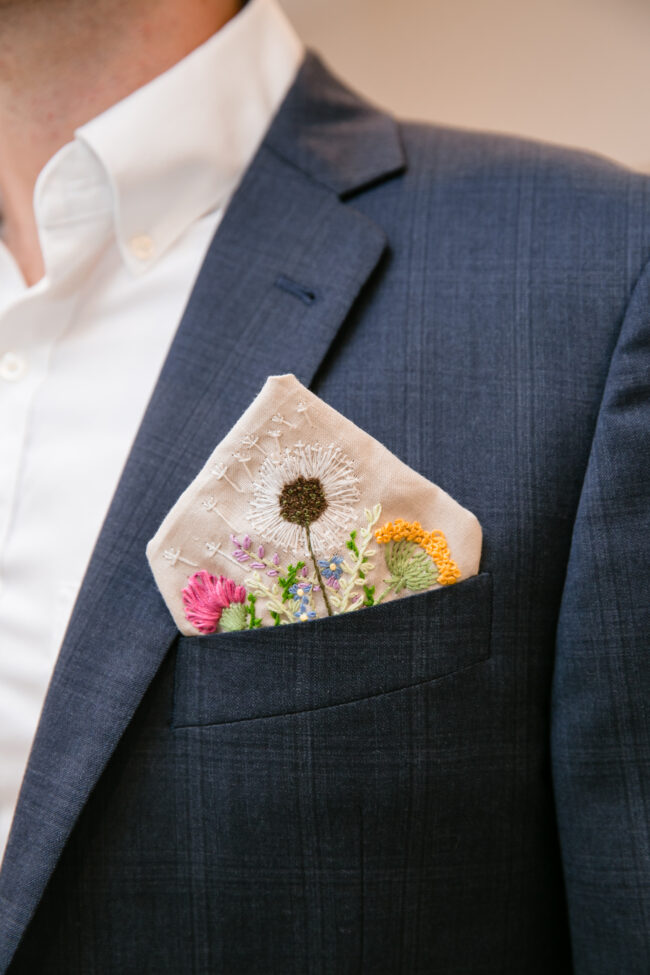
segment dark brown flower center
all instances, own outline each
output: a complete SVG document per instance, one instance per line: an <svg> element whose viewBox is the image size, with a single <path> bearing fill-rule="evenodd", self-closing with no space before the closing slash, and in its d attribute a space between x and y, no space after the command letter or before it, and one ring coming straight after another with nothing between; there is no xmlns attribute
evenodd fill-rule
<svg viewBox="0 0 650 975"><path fill-rule="evenodd" d="M301 476L292 482L284 486L279 497L280 515L287 521L306 527L319 518L327 507L327 501L320 480L316 478L305 478Z"/></svg>

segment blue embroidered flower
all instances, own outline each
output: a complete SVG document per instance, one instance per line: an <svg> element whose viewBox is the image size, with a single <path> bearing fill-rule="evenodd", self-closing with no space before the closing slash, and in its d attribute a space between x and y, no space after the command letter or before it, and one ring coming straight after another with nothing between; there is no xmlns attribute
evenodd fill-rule
<svg viewBox="0 0 650 975"><path fill-rule="evenodd" d="M290 593L302 601L306 601L312 588L312 584L299 582L289 587L288 592Z"/></svg>
<svg viewBox="0 0 650 975"><path fill-rule="evenodd" d="M318 564L321 570L321 574L332 587L338 589L338 583L343 571L343 558L339 555L334 555L329 559L322 559L318 560Z"/></svg>
<svg viewBox="0 0 650 975"><path fill-rule="evenodd" d="M307 602L302 602L299 609L293 613L294 617L299 621L303 621L312 620L316 618L316 612L308 608Z"/></svg>

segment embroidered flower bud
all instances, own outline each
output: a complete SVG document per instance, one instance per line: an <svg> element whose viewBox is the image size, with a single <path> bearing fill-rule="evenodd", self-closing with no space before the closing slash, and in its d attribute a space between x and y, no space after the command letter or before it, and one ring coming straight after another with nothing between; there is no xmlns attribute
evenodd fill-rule
<svg viewBox="0 0 650 975"><path fill-rule="evenodd" d="M260 545L258 549L258 558L263 559L265 555L265 550L263 545Z"/></svg>
<svg viewBox="0 0 650 975"><path fill-rule="evenodd" d="M233 581L223 576L215 577L205 570L201 570L189 578L187 586L182 590L182 595L186 618L200 632L205 634L215 632L224 609L235 603L243 603L247 597L245 587L236 585Z"/></svg>
<svg viewBox="0 0 650 975"><path fill-rule="evenodd" d="M279 571L277 570L270 570L265 574L270 577L275 577L279 576Z"/></svg>
<svg viewBox="0 0 650 975"><path fill-rule="evenodd" d="M273 554L272 560L273 562L277 567L280 563L280 558L277 552Z"/></svg>
<svg viewBox="0 0 650 975"><path fill-rule="evenodd" d="M253 562L255 563L251 563L250 568L255 569L262 570L266 568L266 567L265 563L257 562Z"/></svg>
<svg viewBox="0 0 650 975"><path fill-rule="evenodd" d="M250 549L251 543L251 538L247 535L245 535L242 541L242 548L246 550Z"/></svg>

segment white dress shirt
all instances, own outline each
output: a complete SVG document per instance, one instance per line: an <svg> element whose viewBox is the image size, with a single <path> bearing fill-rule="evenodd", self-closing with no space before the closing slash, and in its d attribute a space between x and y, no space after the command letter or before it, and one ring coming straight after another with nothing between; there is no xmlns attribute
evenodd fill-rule
<svg viewBox="0 0 650 975"><path fill-rule="evenodd" d="M304 51L300 41L274 0L252 0L220 31L176 65L86 125L44 166L35 186L34 205L46 276L30 288L3 243L0 247L0 854L4 849L27 758L57 654L98 532L203 258L225 208L298 70Z"/></svg>

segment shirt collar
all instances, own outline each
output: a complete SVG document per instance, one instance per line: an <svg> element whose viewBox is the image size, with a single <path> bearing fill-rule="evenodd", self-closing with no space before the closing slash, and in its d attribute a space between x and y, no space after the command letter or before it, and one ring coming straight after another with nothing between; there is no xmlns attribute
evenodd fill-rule
<svg viewBox="0 0 650 975"><path fill-rule="evenodd" d="M199 217L227 203L262 140L304 57L304 47L275 0L250 0L224 27L173 67L75 131L76 139L91 149L103 166L112 191L116 235L124 261L137 274L147 269Z"/></svg>

